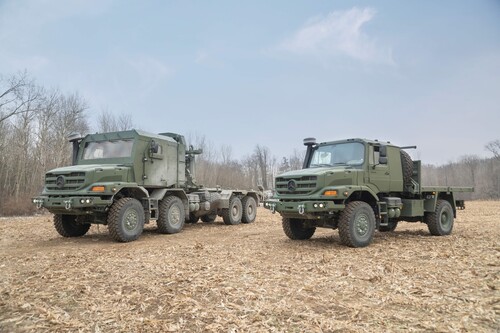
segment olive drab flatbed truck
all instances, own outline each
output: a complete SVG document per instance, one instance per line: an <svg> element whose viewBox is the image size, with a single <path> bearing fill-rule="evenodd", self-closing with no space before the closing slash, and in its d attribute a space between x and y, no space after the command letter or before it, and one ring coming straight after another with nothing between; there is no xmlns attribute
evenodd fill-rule
<svg viewBox="0 0 500 333"><path fill-rule="evenodd" d="M456 198L456 193L473 191L473 187L421 186L421 161L413 161L404 149L417 147L398 147L389 143L362 139L352 139L319 143L313 138L307 138L303 140L307 148L303 169L284 173L275 178L275 196L264 203L264 207L281 214L284 233L293 240L304 240L312 237L317 227L338 229L341 243L351 247L363 247L369 245L372 241L375 230L383 232L393 231L401 221L426 223L431 235L440 236L451 234L457 211L465 208L464 201Z"/></svg>
<svg viewBox="0 0 500 333"><path fill-rule="evenodd" d="M40 208L44 207L54 214L54 225L58 233L65 237L77 237L85 235L92 224L106 224L111 235L116 241L127 242L135 240L141 235L145 223L156 221L159 232L168 234L179 233L186 223L195 223L200 219L204 222L213 222L217 216L221 216L225 224L251 223L255 220L260 193L254 191L207 188L197 184L195 180L195 156L203 152L186 146L184 136L173 133L152 134L137 130L92 134L83 137L75 136L69 139L73 146L73 165L48 171L45 176L45 185L42 193L33 199L34 204Z"/></svg>

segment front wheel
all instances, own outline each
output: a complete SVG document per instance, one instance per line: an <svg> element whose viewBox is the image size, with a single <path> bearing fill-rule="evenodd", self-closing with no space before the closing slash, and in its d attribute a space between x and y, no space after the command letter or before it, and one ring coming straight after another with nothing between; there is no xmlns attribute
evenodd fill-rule
<svg viewBox="0 0 500 333"><path fill-rule="evenodd" d="M301 219L291 218L282 218L282 227L285 233L290 239L295 240L306 240L311 238L315 232L316 228L314 227L305 227L305 221Z"/></svg>
<svg viewBox="0 0 500 333"><path fill-rule="evenodd" d="M438 200L436 205L435 212L426 214L425 221L431 234L435 236L440 236L447 235L451 234L453 228L454 222L454 215L453 210L449 202L445 200Z"/></svg>
<svg viewBox="0 0 500 333"><path fill-rule="evenodd" d="M138 200L133 198L121 198L113 203L109 211L107 219L108 229L111 235L116 241L123 242L128 242L133 241L139 238L143 231L145 219L144 208Z"/></svg>
<svg viewBox="0 0 500 333"><path fill-rule="evenodd" d="M158 229L160 233L165 234L171 234L180 232L183 228L185 223L185 213L184 206L181 199L175 196L169 196L161 200L159 211L159 216L157 222Z"/></svg>
<svg viewBox="0 0 500 333"><path fill-rule="evenodd" d="M57 214L59 215L54 215L54 225L56 230L61 236L66 237L80 237L86 234L91 226L90 223L80 223L77 216L71 215L63 215Z"/></svg>
<svg viewBox="0 0 500 333"><path fill-rule="evenodd" d="M229 205L228 209L224 209L222 210L222 214L223 220L226 225L234 225L239 224L241 223L242 215L242 204L241 200L237 197L236 196L232 196L229 201Z"/></svg>
<svg viewBox="0 0 500 333"><path fill-rule="evenodd" d="M338 227L341 243L350 247L364 247L369 245L372 241L376 225L374 211L370 205L361 201L353 201L347 205L340 215Z"/></svg>

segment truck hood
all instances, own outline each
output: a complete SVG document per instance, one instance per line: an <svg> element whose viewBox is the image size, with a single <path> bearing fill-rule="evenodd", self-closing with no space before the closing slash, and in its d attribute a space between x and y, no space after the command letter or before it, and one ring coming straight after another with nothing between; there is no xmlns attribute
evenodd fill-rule
<svg viewBox="0 0 500 333"><path fill-rule="evenodd" d="M61 174L67 173L78 172L101 171L108 170L113 170L117 168L125 168L123 165L113 164L100 165L96 164L91 164L87 165L75 165L57 168L51 170L46 173L50 173Z"/></svg>
<svg viewBox="0 0 500 333"><path fill-rule="evenodd" d="M279 195L296 196L310 195L321 190L326 187L333 186L356 185L358 182L358 176L362 170L353 168L349 166L342 165L340 166L311 168L291 171L278 175L275 180L275 187L276 191Z"/></svg>
<svg viewBox="0 0 500 333"><path fill-rule="evenodd" d="M310 168L288 171L277 176L280 177L286 177L284 178L293 177L300 177L306 175L310 176L311 175L316 175L314 176L322 175L328 173L344 172L346 170L346 166L338 166L334 167L324 167Z"/></svg>
<svg viewBox="0 0 500 333"><path fill-rule="evenodd" d="M104 164L102 165L93 164L89 165L76 165L57 168L47 172L45 176L45 191L53 192L60 191L66 192L71 191L76 191L84 189L96 183L123 182L128 182L130 175L130 167L119 164Z"/></svg>

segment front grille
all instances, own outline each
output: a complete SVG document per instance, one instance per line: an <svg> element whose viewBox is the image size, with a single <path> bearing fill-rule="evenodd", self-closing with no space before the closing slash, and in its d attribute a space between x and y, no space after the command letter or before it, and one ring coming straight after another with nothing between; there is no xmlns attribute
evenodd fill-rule
<svg viewBox="0 0 500 333"><path fill-rule="evenodd" d="M47 190L52 191L71 191L80 189L83 185L85 181L85 172L72 172L70 173L47 173L45 177L45 185ZM63 182L62 188L58 183L58 178L62 176Z"/></svg>
<svg viewBox="0 0 500 333"><path fill-rule="evenodd" d="M276 191L280 194L293 194L298 195L307 194L312 192L316 189L317 185L317 176L304 176L300 177L276 177Z"/></svg>

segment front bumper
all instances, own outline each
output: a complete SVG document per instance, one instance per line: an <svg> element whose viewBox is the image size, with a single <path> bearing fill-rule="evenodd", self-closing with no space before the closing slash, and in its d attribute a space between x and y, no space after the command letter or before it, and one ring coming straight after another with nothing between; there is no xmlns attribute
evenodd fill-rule
<svg viewBox="0 0 500 333"><path fill-rule="evenodd" d="M33 198L33 203L39 208L45 208L55 214L87 214L93 211L104 211L113 203L112 199L104 199L99 196L75 196L61 197L41 196Z"/></svg>
<svg viewBox="0 0 500 333"><path fill-rule="evenodd" d="M264 202L264 207L268 209L273 213L278 212L284 217L312 219L318 219L326 215L330 215L343 210L346 206L342 203L335 203L334 201L326 200L289 201L269 200Z"/></svg>

